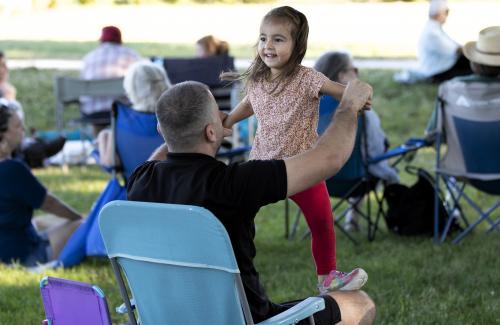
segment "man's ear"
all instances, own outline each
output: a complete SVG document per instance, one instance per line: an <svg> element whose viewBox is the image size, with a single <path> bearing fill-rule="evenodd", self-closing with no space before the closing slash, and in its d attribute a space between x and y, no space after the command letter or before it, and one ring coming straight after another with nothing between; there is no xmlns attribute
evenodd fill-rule
<svg viewBox="0 0 500 325"><path fill-rule="evenodd" d="M217 140L215 129L212 123L210 123L205 126L205 136L207 141L210 142L216 142Z"/></svg>
<svg viewBox="0 0 500 325"><path fill-rule="evenodd" d="M156 125L158 133L163 137L164 137L161 129L160 124L161 123L157 122L157 127Z"/></svg>

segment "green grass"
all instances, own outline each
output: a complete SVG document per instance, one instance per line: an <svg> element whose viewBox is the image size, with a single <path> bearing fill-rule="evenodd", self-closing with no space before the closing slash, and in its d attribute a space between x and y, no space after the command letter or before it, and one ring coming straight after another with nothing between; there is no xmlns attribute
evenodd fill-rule
<svg viewBox="0 0 500 325"><path fill-rule="evenodd" d="M370 279L365 288L377 304L378 324L500 324L500 260L497 255L500 248L500 235L486 235L478 230L457 246L447 244L436 247L429 238L403 238L390 234L383 230L372 243L368 243L362 234L357 235L362 244L357 247L352 245L341 232L337 231L338 264L340 269L347 270L360 265L368 272ZM256 263L269 296L276 301L298 298L315 294L315 276L309 241L297 239L290 241L284 239L283 202L262 208L256 219L257 227L256 243L258 252ZM365 70L361 76L373 85L375 90L374 107L380 115L387 134L393 144L397 144L412 136L421 136L432 108L437 87L430 85L402 86L391 82L391 71ZM37 283L44 274L30 274L20 268L0 267L0 324L36 324L44 317ZM104 186L108 177L96 167L73 167L68 174L62 173L61 168L53 167L36 171L36 175L55 193L83 213L89 211L93 201ZM12 71L12 80L18 87L19 99L24 103L30 125L50 128L54 126L51 79L55 71L42 71L28 69ZM83 264L68 270L49 271L49 275L90 282L99 285L107 295L111 309L121 302L109 264L103 259L89 258ZM434 157L433 149L420 150L413 163L431 170ZM415 177L402 172L403 182L408 184L415 181ZM485 205L492 200L471 190L473 196L484 201ZM112 312L114 322L124 322L124 318L118 317ZM302 219L299 233L307 230Z"/></svg>

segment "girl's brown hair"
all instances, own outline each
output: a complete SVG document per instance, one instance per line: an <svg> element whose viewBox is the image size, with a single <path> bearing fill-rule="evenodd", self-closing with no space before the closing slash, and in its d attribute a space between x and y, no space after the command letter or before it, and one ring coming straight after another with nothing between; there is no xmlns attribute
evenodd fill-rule
<svg viewBox="0 0 500 325"><path fill-rule="evenodd" d="M309 30L307 18L304 14L289 6L282 6L272 10L265 15L262 22L274 20L279 20L291 24L291 33L294 43L291 56L289 60L283 68L283 73L279 76L280 82L291 76L296 72L304 57L307 49L307 42ZM226 72L221 74L221 80L239 80L246 79L251 82L263 80L270 76L270 68L265 65L257 52L254 60L248 69L242 74L231 72Z"/></svg>

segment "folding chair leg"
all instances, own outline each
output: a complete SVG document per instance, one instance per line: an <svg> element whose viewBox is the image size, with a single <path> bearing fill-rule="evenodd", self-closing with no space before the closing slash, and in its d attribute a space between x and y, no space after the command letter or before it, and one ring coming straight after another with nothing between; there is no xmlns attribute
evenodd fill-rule
<svg viewBox="0 0 500 325"><path fill-rule="evenodd" d="M299 225L300 219L302 213L301 213L300 209L299 209L296 214L292 228L288 238L290 240L292 240L296 233Z"/></svg>
<svg viewBox="0 0 500 325"><path fill-rule="evenodd" d="M131 305L130 302L123 278L120 271L118 264L115 258L110 258L111 263L115 276L117 280L122 298L124 301L126 307L130 322L133 325L138 325Z"/></svg>
<svg viewBox="0 0 500 325"><path fill-rule="evenodd" d="M498 227L500 224L500 218L497 218L496 220L487 231L487 233L489 233L493 231L494 230L498 231L499 232L500 232L500 228Z"/></svg>
<svg viewBox="0 0 500 325"><path fill-rule="evenodd" d="M489 222L492 227L496 228L495 223L490 219L490 215L496 208L500 206L500 201L498 201L484 213L476 203L470 198L464 194L463 196L465 200L469 203L469 205L473 208L479 213L480 217L476 221L471 224L461 233L453 240L453 244L457 244L459 242L467 235L480 223L485 220Z"/></svg>
<svg viewBox="0 0 500 325"><path fill-rule="evenodd" d="M371 233L369 233L369 238L368 236L369 241L373 241L375 238L376 233L378 230L378 225L380 221L380 219L381 215L386 221L386 215L384 210L383 209L383 196L379 197L378 197L376 192L374 193L378 208L377 214L376 216L373 229Z"/></svg>
<svg viewBox="0 0 500 325"><path fill-rule="evenodd" d="M307 319L309 320L309 324L311 325L315 325L314 317L312 315Z"/></svg>

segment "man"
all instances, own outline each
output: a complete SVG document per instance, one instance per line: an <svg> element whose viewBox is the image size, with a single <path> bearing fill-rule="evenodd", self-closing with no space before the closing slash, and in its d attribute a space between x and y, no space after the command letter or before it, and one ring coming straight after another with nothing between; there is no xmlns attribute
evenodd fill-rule
<svg viewBox="0 0 500 325"><path fill-rule="evenodd" d="M96 79L104 79L124 76L129 66L140 59L140 56L133 50L122 45L121 30L114 26L107 26L102 29L100 40L101 44L83 58L83 68L81 74L81 78L89 80ZM82 117L92 123L95 135L110 123L110 113L112 104L114 97L105 97L95 98L83 97L80 100Z"/></svg>
<svg viewBox="0 0 500 325"><path fill-rule="evenodd" d="M255 233L254 218L260 207L286 198L307 188L335 174L347 160L353 148L357 125L357 114L371 96L371 88L363 82L356 80L347 86L332 123L312 149L300 155L282 160L256 161L226 165L214 158L224 136L232 132L222 126L223 115L219 111L214 98L207 87L197 82L185 82L174 86L163 94L157 103L158 128L167 142L153 154L150 160L137 168L128 183L128 196L129 200L195 205L207 208L224 224L231 240L254 321L258 323L291 307L295 303L275 304L269 300L259 280L259 275L253 264L256 251L253 240ZM363 291L331 292L325 297L326 309L315 315L316 324L334 324L341 320L348 324L372 324L375 314L375 305Z"/></svg>
<svg viewBox="0 0 500 325"><path fill-rule="evenodd" d="M461 45L455 41L443 30L443 26L448 18L449 10L446 0L431 0L429 4L429 18L420 36L418 44L418 68L414 70L405 71L395 74L394 79L400 82L429 81L437 83L450 79L456 76L471 74L469 62L463 54Z"/></svg>

